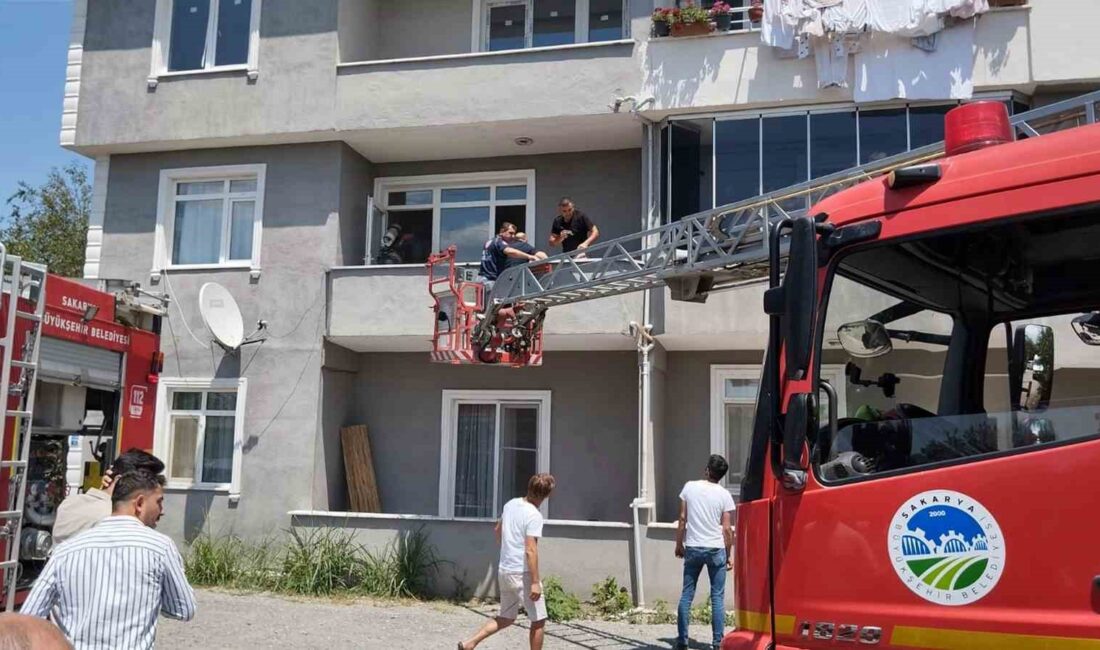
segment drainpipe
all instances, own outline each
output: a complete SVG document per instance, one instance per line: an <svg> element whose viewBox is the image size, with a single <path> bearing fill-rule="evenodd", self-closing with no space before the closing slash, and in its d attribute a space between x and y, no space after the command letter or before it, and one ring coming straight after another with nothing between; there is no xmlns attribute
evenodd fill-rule
<svg viewBox="0 0 1100 650"><path fill-rule="evenodd" d="M650 355L656 345L652 335L651 315L652 311L650 289L643 292L642 325L632 321L629 326L629 335L634 338L639 358L638 496L630 503L633 519L633 541L635 604L640 607L645 606L644 583L642 524L639 511L645 509L649 511L647 522L654 516L655 503L652 499L647 470L649 462L648 444L652 437L651 416L651 364ZM651 96L640 101L635 96L617 98L610 107L616 114L625 102L631 105L630 112L643 123L647 153L643 187L645 206L643 229L649 229L654 226L653 201L653 163L655 122L641 115L637 110L655 101Z"/></svg>

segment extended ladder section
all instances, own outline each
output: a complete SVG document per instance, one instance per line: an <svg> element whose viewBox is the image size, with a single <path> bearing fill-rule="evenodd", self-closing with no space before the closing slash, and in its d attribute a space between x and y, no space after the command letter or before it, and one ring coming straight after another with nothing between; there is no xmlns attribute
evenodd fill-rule
<svg viewBox="0 0 1100 650"><path fill-rule="evenodd" d="M945 145L941 142L752 198L692 215L666 225L593 245L584 251L575 251L523 266L510 268L500 275L488 299L487 311L491 314L504 307L520 304L537 311L556 306L668 285L673 299L700 302L711 292L729 288L767 276L768 233L781 219L805 214L810 207L827 196L898 169L942 157ZM1029 138L1095 122L1100 90L1010 117L1017 138Z"/></svg>
<svg viewBox="0 0 1100 650"><path fill-rule="evenodd" d="M0 422L4 428L4 447L0 462L0 474L8 479L6 510L0 511L0 540L3 546L3 556L0 565L3 573L4 609L13 612L19 575L21 538L32 431L32 415L34 408L40 340L46 302L45 296L47 273L44 266L23 262L19 257L7 254L5 246L0 243L0 275L2 279L3 313L2 360L0 376Z"/></svg>

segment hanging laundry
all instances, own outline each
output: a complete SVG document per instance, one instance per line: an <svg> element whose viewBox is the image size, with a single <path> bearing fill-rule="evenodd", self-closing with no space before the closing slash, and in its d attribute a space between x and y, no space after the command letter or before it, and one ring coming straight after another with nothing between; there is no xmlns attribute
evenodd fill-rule
<svg viewBox="0 0 1100 650"><path fill-rule="evenodd" d="M794 44L797 22L789 22L790 6L794 4L794 0L764 0L763 4L764 14L761 24L761 39L764 44L783 49L790 49Z"/></svg>
<svg viewBox="0 0 1100 650"><path fill-rule="evenodd" d="M829 38L813 38L813 45L818 82L818 88L838 87L847 88L848 53L846 44L840 40Z"/></svg>
<svg viewBox="0 0 1100 650"><path fill-rule="evenodd" d="M856 55L854 100L858 102L867 102L897 99L968 99L972 96L975 53L975 21L971 19L939 33L935 54L913 47L910 40L887 34L874 34L864 42L862 51Z"/></svg>
<svg viewBox="0 0 1100 650"><path fill-rule="evenodd" d="M911 39L912 46L926 52L935 52L939 33L938 31L937 33L927 36L916 37Z"/></svg>
<svg viewBox="0 0 1100 650"><path fill-rule="evenodd" d="M924 0L876 0L868 3L868 25L871 31L910 37L927 36L944 28L943 20L937 12L929 11Z"/></svg>
<svg viewBox="0 0 1100 650"><path fill-rule="evenodd" d="M933 13L950 15L957 18L969 18L975 15L987 12L989 8L988 0L924 0L926 10Z"/></svg>

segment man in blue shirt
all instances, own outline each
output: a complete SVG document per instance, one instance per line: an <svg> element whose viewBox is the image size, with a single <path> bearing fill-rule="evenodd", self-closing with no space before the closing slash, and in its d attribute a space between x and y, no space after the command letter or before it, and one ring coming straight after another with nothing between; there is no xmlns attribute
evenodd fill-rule
<svg viewBox="0 0 1100 650"><path fill-rule="evenodd" d="M540 260L536 253L528 253L515 246L517 229L513 223L503 222L497 237L487 242L484 247L479 272L479 278L490 292L495 281L508 265L510 260L519 260L523 263Z"/></svg>

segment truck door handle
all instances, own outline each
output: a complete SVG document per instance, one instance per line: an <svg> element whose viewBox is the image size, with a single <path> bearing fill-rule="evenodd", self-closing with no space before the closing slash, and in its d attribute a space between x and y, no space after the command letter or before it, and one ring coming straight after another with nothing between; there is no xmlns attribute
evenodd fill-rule
<svg viewBox="0 0 1100 650"><path fill-rule="evenodd" d="M1093 612L1100 614L1100 575L1096 575L1092 580L1092 586L1091 601Z"/></svg>

